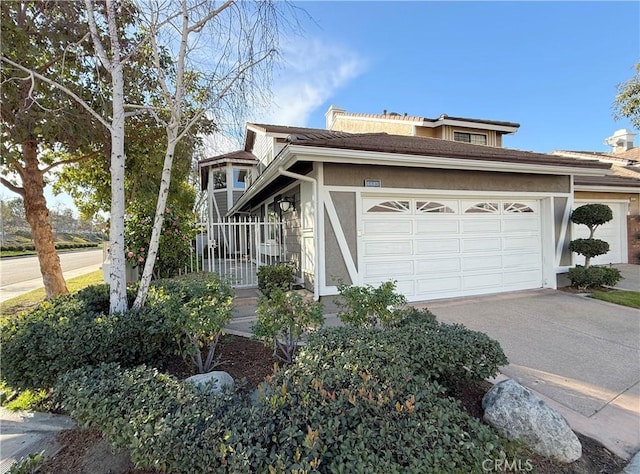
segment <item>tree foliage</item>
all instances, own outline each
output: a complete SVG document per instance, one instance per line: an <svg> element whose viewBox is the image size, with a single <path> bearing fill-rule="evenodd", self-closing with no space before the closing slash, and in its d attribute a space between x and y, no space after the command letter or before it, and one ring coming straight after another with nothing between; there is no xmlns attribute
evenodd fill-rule
<svg viewBox="0 0 640 474"><path fill-rule="evenodd" d="M585 225L589 228L590 232L589 238L572 240L569 244L569 250L585 256L585 263L584 268L589 270L591 258L605 254L609 251L609 244L603 240L593 238L595 231L599 226L612 220L613 216L611 208L603 204L586 204L575 209L572 213L570 218L572 223Z"/></svg>
<svg viewBox="0 0 640 474"><path fill-rule="evenodd" d="M1 2L1 22L2 66L0 73L2 88L1 112L2 138L0 168L2 172L0 179L3 185L23 198L26 219L31 227L47 297L53 297L67 292L54 242L44 190L50 172L57 167L103 153L106 133L91 114L68 95L40 78L44 76L54 77L63 87L91 105L94 110L102 110L106 104L96 92L101 83L100 72L95 66L92 50L81 43L87 32L83 9L77 2L23 1L24 2Z"/></svg>
<svg viewBox="0 0 640 474"><path fill-rule="evenodd" d="M633 125L636 129L640 129L640 62L635 65L636 74L626 82L618 85L616 98L614 103L615 117L618 118L624 117L630 120Z"/></svg>
<svg viewBox="0 0 640 474"><path fill-rule="evenodd" d="M592 238L596 229L600 226L612 220L613 216L611 208L607 205L594 203L596 204L587 204L580 206L573 211L570 218L573 223L587 226L590 231L590 238Z"/></svg>

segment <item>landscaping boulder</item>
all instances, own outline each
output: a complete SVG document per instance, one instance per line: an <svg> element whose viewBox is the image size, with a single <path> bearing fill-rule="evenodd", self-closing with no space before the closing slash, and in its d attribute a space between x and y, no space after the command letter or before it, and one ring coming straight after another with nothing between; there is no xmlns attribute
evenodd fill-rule
<svg viewBox="0 0 640 474"><path fill-rule="evenodd" d="M234 381L231 375L223 371L213 371L208 373L195 375L187 378L185 381L196 385L205 386L210 386L212 391L215 393L220 393L225 386L234 387Z"/></svg>
<svg viewBox="0 0 640 474"><path fill-rule="evenodd" d="M518 439L530 446L532 450L544 456L549 457L561 462L570 463L580 458L582 454L581 445L577 437L563 417L527 388L521 385L511 378L495 385L487 392L482 401L482 406L484 410L484 419L487 423L501 431L508 439Z"/></svg>

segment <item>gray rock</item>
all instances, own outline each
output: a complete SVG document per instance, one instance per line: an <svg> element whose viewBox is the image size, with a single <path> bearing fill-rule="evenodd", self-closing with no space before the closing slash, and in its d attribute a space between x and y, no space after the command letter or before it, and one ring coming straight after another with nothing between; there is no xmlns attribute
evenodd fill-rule
<svg viewBox="0 0 640 474"><path fill-rule="evenodd" d="M622 474L636 474L640 473L640 451L633 456L628 464L622 472Z"/></svg>
<svg viewBox="0 0 640 474"><path fill-rule="evenodd" d="M210 386L212 391L215 393L220 393L225 386L234 387L234 380L229 373L222 371L213 371L208 373L195 375L187 378L185 381L200 386Z"/></svg>
<svg viewBox="0 0 640 474"><path fill-rule="evenodd" d="M495 385L485 395L482 401L482 406L485 411L483 419L489 424L499 430L509 439L519 439L528 445L537 453L564 463L570 463L580 458L582 453L581 445L577 437L563 417L527 388L522 386L512 379L508 379Z"/></svg>

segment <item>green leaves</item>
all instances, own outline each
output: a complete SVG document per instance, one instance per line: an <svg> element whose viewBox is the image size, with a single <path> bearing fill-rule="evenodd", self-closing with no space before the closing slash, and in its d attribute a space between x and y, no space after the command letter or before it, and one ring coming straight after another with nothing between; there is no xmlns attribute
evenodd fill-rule
<svg viewBox="0 0 640 474"><path fill-rule="evenodd" d="M629 119L636 129L640 129L640 63L635 65L636 74L631 79L619 85L617 89L618 93L616 96L614 104L615 114L615 118L625 117Z"/></svg>
<svg viewBox="0 0 640 474"><path fill-rule="evenodd" d="M379 327L388 327L401 320L401 311L407 302L404 296L395 292L395 281L388 281L375 288L370 285L363 286L347 285L341 282L338 286L338 290L344 301L337 301L341 310L338 314L338 318L345 324L356 327L365 327L370 328Z"/></svg>
<svg viewBox="0 0 640 474"><path fill-rule="evenodd" d="M321 303L305 299L301 294L295 291L286 291L276 286L271 286L269 296L261 296L257 310L257 322L252 329L255 337L274 348L273 355L288 364L292 362L297 348L302 338L306 333L323 325L324 321L323 307Z"/></svg>
<svg viewBox="0 0 640 474"><path fill-rule="evenodd" d="M186 263L190 258L192 243L195 233L194 218L193 213L187 211L181 216L168 206L163 215L163 222L157 258L154 269L155 278L168 278L178 275L184 268ZM143 207L134 205L130 207L125 224L125 249L127 261L134 267L143 267L147 258L152 230L154 213Z"/></svg>

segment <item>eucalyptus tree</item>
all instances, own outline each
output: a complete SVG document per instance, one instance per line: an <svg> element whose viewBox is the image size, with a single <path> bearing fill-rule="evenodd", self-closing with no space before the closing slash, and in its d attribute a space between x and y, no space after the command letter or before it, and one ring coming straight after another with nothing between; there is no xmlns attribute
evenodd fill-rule
<svg viewBox="0 0 640 474"><path fill-rule="evenodd" d="M0 108L2 131L1 159L0 164L2 184L22 197L26 218L32 231L47 297L54 297L68 292L56 250L44 189L51 173L61 166L99 156L103 153L106 130L97 124L96 118L60 89L37 78L42 75L54 77L59 83L90 104L93 109L99 111L106 105L95 92L101 82L99 72L94 68L93 51L83 46L82 40L88 32L84 19L84 9L76 2L31 1L27 2L0 2L1 16L0 37L3 59L0 77L2 99Z"/></svg>
<svg viewBox="0 0 640 474"><path fill-rule="evenodd" d="M627 117L635 127L640 130L640 63L637 63L634 68L636 72L632 78L625 82L619 85L617 89L618 93L615 99L614 106L615 114L616 118Z"/></svg>

